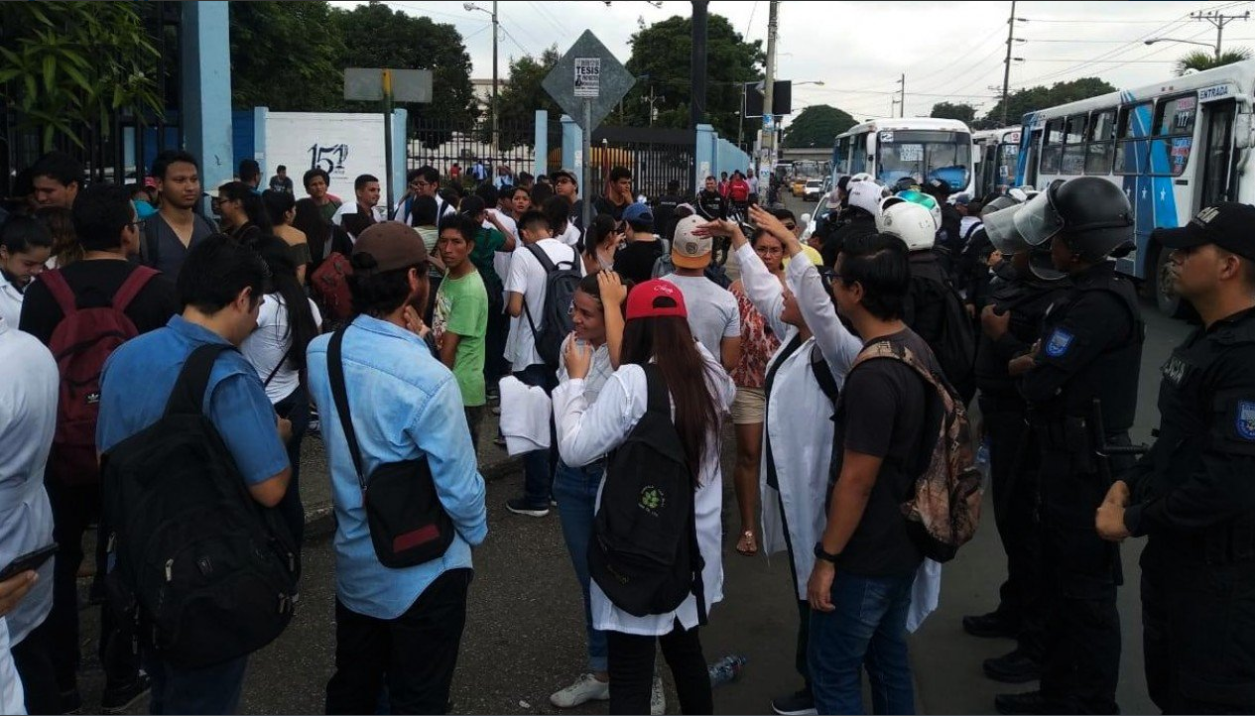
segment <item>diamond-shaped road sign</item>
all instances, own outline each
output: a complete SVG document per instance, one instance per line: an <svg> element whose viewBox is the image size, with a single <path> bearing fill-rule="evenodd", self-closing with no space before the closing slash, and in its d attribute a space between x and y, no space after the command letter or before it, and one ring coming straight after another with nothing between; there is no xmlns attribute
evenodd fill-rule
<svg viewBox="0 0 1255 716"><path fill-rule="evenodd" d="M543 87L562 109L586 132L590 132L598 126L635 83L635 78L591 32L586 30L575 43L563 56L542 83ZM591 126L585 126L584 103L591 100Z"/></svg>

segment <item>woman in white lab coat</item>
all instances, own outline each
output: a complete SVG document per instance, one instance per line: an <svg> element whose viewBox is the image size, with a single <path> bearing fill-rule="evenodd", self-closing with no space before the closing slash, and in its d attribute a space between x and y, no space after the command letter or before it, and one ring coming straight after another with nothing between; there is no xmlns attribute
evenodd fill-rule
<svg viewBox="0 0 1255 716"><path fill-rule="evenodd" d="M720 468L720 423L731 404L736 388L724 369L691 337L683 295L669 282L654 280L636 286L627 298L626 322L622 343L622 365L610 378L591 407L586 400L584 383L592 360L591 347L570 340L564 358L570 379L553 390L553 405L562 462L574 466L589 464L622 444L647 410L647 383L643 364L656 363L671 395L675 424L690 465L696 465L694 503L698 546L705 563L702 576L706 610L722 599L721 527L722 483ZM692 592L675 611L636 617L615 606L593 580L590 586L592 613L596 628L607 632L609 649L610 713L644 713L649 710L654 658L658 641L674 677L683 713L712 713L713 707L709 678L698 635L699 608ZM601 298L607 309L624 301L621 291L610 292L603 284Z"/></svg>
<svg viewBox="0 0 1255 716"><path fill-rule="evenodd" d="M806 666L806 637L808 622L807 584L814 562L813 548L826 525L825 500L829 487L829 473L834 427L832 420L834 405L816 374L826 370L831 379L825 383L839 390L863 343L839 321L823 278L816 267L817 252L805 252L797 238L770 214L753 216L761 231L781 241L790 260L785 272L787 288L769 271L735 222L714 220L703 227L708 234L731 237L741 268L741 278L747 295L782 342L767 366L765 389L767 397L761 477L763 548L766 555L788 550L793 585L797 595L800 621L796 667L808 684L802 691L775 700L777 706L810 698Z"/></svg>

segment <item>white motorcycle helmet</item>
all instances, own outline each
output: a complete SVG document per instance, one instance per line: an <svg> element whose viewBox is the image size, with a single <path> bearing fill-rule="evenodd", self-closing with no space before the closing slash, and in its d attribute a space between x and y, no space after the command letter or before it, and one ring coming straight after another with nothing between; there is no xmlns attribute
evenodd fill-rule
<svg viewBox="0 0 1255 716"><path fill-rule="evenodd" d="M864 172L852 175L849 180L847 187L851 184L858 182L869 181L867 182L875 181L871 174Z"/></svg>
<svg viewBox="0 0 1255 716"><path fill-rule="evenodd" d="M848 206L861 208L873 216L877 216L880 211L882 188L873 181L862 181L856 183L852 181L848 186Z"/></svg>
<svg viewBox="0 0 1255 716"><path fill-rule="evenodd" d="M909 251L917 251L930 249L934 246L937 230L937 224L928 208L920 204L908 201L895 196L885 199L882 203L880 212L875 222L878 232L896 235L905 242Z"/></svg>

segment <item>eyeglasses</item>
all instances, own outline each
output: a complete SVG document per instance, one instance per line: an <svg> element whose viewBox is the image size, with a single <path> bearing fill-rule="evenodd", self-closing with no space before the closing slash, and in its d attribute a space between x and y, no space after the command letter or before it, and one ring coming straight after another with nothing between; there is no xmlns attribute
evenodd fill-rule
<svg viewBox="0 0 1255 716"><path fill-rule="evenodd" d="M142 232L146 224L146 220L140 219L133 222L128 222L127 226L134 226L137 232Z"/></svg>
<svg viewBox="0 0 1255 716"><path fill-rule="evenodd" d="M763 255L779 255L783 253L782 248L776 247L761 246L755 249L756 253Z"/></svg>

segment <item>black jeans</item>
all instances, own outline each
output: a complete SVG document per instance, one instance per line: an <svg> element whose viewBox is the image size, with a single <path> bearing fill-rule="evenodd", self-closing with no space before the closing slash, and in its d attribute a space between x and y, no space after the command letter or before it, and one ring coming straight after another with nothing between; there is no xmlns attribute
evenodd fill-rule
<svg viewBox="0 0 1255 716"><path fill-rule="evenodd" d="M296 546L299 550L303 542L305 517L299 489L301 443L310 423L310 405L307 391L304 385L299 385L292 393L274 405L275 413L291 422L291 437L286 446L291 468L291 475L287 490L277 507L289 527Z"/></svg>
<svg viewBox="0 0 1255 716"><path fill-rule="evenodd" d="M464 407L465 416L467 421L469 431L473 450L477 452L478 448L478 441L482 419L485 408L485 405L470 407Z"/></svg>
<svg viewBox="0 0 1255 716"><path fill-rule="evenodd" d="M708 668L702 650L697 626L686 631L677 620L671 632L660 637L635 635L608 630L610 693L609 714L649 714L656 648L655 643L659 644L674 678L682 714L713 714L713 700Z"/></svg>
<svg viewBox="0 0 1255 716"><path fill-rule="evenodd" d="M391 714L445 714L450 709L449 696L465 622L467 595L473 572L468 569L453 569L445 572L428 586L409 609L397 619L383 620L361 615L336 602L336 671L327 686L325 707L328 714L375 714L382 688L386 685Z"/></svg>
<svg viewBox="0 0 1255 716"><path fill-rule="evenodd" d="M23 685L26 711L31 714L59 714L63 712L51 651L49 621L45 620L43 624L29 632L23 640L11 649L14 664Z"/></svg>
<svg viewBox="0 0 1255 716"><path fill-rule="evenodd" d="M555 470L558 463L556 429L552 415L549 421L551 444L549 449L534 450L523 455L525 478L523 500L531 507L542 509L549 509ZM541 387L549 396L557 385L556 372L548 366L536 364L514 373L515 377L526 386Z"/></svg>

